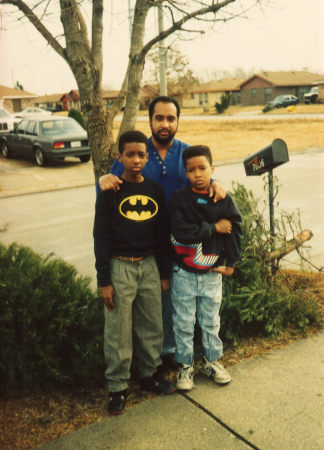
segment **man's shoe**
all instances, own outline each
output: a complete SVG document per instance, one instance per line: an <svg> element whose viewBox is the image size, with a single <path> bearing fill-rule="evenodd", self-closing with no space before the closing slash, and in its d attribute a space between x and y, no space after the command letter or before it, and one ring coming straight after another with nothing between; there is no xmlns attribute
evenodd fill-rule
<svg viewBox="0 0 324 450"><path fill-rule="evenodd" d="M202 370L208 377L212 377L214 381L215 382L219 384L226 384L230 382L231 381L231 377L227 370L220 364L216 361L212 362L210 362L204 357L205 362L203 367Z"/></svg>
<svg viewBox="0 0 324 450"><path fill-rule="evenodd" d="M156 373L149 377L147 377L140 379L140 383L141 389L146 391L153 392L159 394L161 393L166 394L170 394L174 392L175 392L176 388L159 373L157 371Z"/></svg>
<svg viewBox="0 0 324 450"><path fill-rule="evenodd" d="M125 408L127 395L127 391L125 390L123 391L113 392L109 394L108 411L109 411L111 415L119 415L125 412Z"/></svg>
<svg viewBox="0 0 324 450"><path fill-rule="evenodd" d="M194 386L193 378L194 374L194 370L192 365L182 364L179 370L177 380L176 388L179 390L187 391L192 389Z"/></svg>
<svg viewBox="0 0 324 450"><path fill-rule="evenodd" d="M176 355L169 353L171 354L169 354L162 356L161 355L162 365L164 372L165 372L169 370L177 370L179 369L179 365L176 361L174 356Z"/></svg>

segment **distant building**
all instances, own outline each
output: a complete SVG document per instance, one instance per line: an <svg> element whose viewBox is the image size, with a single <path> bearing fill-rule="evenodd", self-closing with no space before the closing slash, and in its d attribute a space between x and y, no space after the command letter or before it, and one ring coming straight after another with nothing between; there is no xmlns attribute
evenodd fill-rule
<svg viewBox="0 0 324 450"><path fill-rule="evenodd" d="M202 107L206 110L215 108L216 102L220 102L222 95L226 94L231 96L231 104L240 104L240 87L239 87L243 80L238 78L225 78L221 79L199 84L194 84L187 92L182 94L182 106L185 108L191 108Z"/></svg>
<svg viewBox="0 0 324 450"><path fill-rule="evenodd" d="M241 103L243 106L254 105L264 105L279 95L295 95L302 103L304 95L316 82L323 81L323 74L316 74L305 71L292 71L288 72L263 72L252 76L240 84L241 98Z"/></svg>
<svg viewBox="0 0 324 450"><path fill-rule="evenodd" d="M63 94L59 93L57 94L46 95L38 97L37 98L34 104L34 105L47 110L57 111L59 110L63 110L63 104L61 100Z"/></svg>
<svg viewBox="0 0 324 450"><path fill-rule="evenodd" d="M36 94L30 93L26 91L8 87L0 85L0 102L2 105L8 112L13 113L18 112L25 108L30 106L34 106L34 100L38 97Z"/></svg>

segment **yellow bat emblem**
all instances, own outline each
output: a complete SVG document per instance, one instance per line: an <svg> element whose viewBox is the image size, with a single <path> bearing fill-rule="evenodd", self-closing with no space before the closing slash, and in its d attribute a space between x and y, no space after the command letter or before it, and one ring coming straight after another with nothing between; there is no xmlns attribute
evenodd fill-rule
<svg viewBox="0 0 324 450"><path fill-rule="evenodd" d="M119 208L120 214L130 220L137 221L144 221L150 219L156 215L158 211L158 206L155 200L147 196L141 195L133 195L128 197L122 201Z"/></svg>

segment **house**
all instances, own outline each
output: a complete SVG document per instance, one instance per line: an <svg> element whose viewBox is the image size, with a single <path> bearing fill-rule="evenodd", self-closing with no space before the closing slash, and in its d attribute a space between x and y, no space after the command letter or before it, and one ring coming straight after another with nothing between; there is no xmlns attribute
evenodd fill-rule
<svg viewBox="0 0 324 450"><path fill-rule="evenodd" d="M70 92L62 95L60 99L60 103L62 103L64 112L65 111L67 111L71 109L75 109L79 111L81 110L80 98L79 91L77 90L71 90Z"/></svg>
<svg viewBox="0 0 324 450"><path fill-rule="evenodd" d="M34 104L36 106L44 109L51 110L63 110L63 104L61 101L62 95L61 93L59 94L54 94L41 96L37 98Z"/></svg>
<svg viewBox="0 0 324 450"><path fill-rule="evenodd" d="M239 87L241 91L241 104L245 106L252 105L264 105L279 95L295 95L302 103L304 95L316 82L323 81L323 74L316 74L305 71L295 71L285 72L281 71L279 72L264 72L254 75L241 83Z"/></svg>
<svg viewBox="0 0 324 450"><path fill-rule="evenodd" d="M5 108L8 112L13 113L18 112L27 107L34 105L34 100L38 97L36 94L30 93L26 91L8 87L0 85L0 102L3 108Z"/></svg>
<svg viewBox="0 0 324 450"><path fill-rule="evenodd" d="M216 102L219 102L223 94L231 94L231 104L236 104L240 103L240 84L244 80L237 78L225 78L221 79L199 84L194 84L187 92L182 94L182 106L185 108L191 108L202 107L205 109L214 108Z"/></svg>
<svg viewBox="0 0 324 450"><path fill-rule="evenodd" d="M118 90L103 90L102 96L104 105L108 108L112 106L115 102L118 97L120 91Z"/></svg>

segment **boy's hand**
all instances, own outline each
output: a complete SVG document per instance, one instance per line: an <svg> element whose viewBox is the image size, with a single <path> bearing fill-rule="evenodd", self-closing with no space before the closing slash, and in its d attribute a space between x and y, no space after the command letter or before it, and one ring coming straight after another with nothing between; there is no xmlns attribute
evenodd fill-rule
<svg viewBox="0 0 324 450"><path fill-rule="evenodd" d="M161 278L161 284L162 292L163 292L169 289L170 287L170 281L169 279L163 280Z"/></svg>
<svg viewBox="0 0 324 450"><path fill-rule="evenodd" d="M100 177L99 181L100 189L103 191L107 190L111 190L118 191L120 188L120 184L124 183L121 179L116 176L112 174L108 174Z"/></svg>
<svg viewBox="0 0 324 450"><path fill-rule="evenodd" d="M214 181L211 182L209 189L209 197L213 197L213 199L214 203L215 203L220 200L223 200L226 196L227 192L226 191L221 184L214 180Z"/></svg>
<svg viewBox="0 0 324 450"><path fill-rule="evenodd" d="M225 219L222 219L215 223L215 228L218 233L225 234L231 234L232 230L232 224L229 220Z"/></svg>
<svg viewBox="0 0 324 450"><path fill-rule="evenodd" d="M212 269L209 271L220 273L225 276L229 277L230 276L234 273L234 268L226 266L220 266Z"/></svg>
<svg viewBox="0 0 324 450"><path fill-rule="evenodd" d="M114 304L113 297L115 293L114 289L112 285L107 285L109 286L101 287L100 290L100 294L103 302L108 311L110 311L114 306Z"/></svg>

